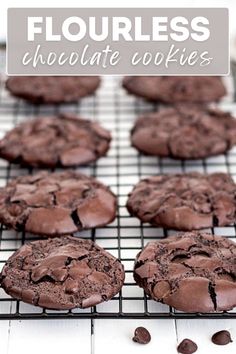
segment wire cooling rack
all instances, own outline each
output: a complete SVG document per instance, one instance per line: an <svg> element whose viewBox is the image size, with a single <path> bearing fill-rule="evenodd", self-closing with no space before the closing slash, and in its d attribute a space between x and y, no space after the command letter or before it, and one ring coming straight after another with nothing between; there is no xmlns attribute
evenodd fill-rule
<svg viewBox="0 0 236 354"><path fill-rule="evenodd" d="M139 155L136 150L130 147L129 132L137 115L145 111L152 111L159 108L127 95L120 85L120 79L116 77L106 77L95 96L83 99L81 103L68 105L50 106L32 106L20 100L13 99L4 89L4 83L0 88L0 136L20 122L41 115L55 114L67 111L74 112L84 117L97 120L112 132L113 140L107 157L101 158L98 162L87 167L78 168L79 171L93 176L111 187L118 197L118 207L116 221L104 228L99 228L77 234L81 237L90 238L120 259L124 265L126 274L125 283L120 293L111 300L90 309L76 309L68 311L52 311L29 305L11 298L0 288L0 319L26 319L91 318L229 318L236 318L236 312L232 311L214 314L186 313L181 313L166 305L155 302L147 297L142 290L134 283L132 272L135 256L146 243L157 238L162 238L174 233L173 231L155 227L141 223L138 219L129 216L125 206L128 194L134 185L142 178L160 173L173 173L191 171L197 171L209 173L216 171L229 172L235 179L236 175L236 148L228 154L203 160L191 161L176 161L169 159L161 159ZM1 226L0 233L0 268L2 268L9 256L24 243L37 237L32 235L13 231ZM37 169L28 169L0 160L0 186L4 186L11 178L24 174L34 173ZM236 229L235 224L227 227L217 227L206 231L236 240ZM220 105L223 109L236 113L236 104L233 99L232 86L228 79L229 95Z"/></svg>

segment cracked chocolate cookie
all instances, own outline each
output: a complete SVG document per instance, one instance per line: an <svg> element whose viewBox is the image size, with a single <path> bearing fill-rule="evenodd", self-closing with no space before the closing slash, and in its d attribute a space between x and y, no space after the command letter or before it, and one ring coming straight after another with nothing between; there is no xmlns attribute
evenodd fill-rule
<svg viewBox="0 0 236 354"><path fill-rule="evenodd" d="M69 167L81 165L93 162L99 158L106 155L110 145L111 137L110 132L100 126L97 122L93 122L88 120L82 119L72 114L64 114L59 116L51 116L41 117L27 121L21 124L7 133L4 138L0 141L0 157L12 162L34 167Z"/></svg>
<svg viewBox="0 0 236 354"><path fill-rule="evenodd" d="M224 153L231 149L236 143L236 120L230 113L224 112L218 109L210 109L202 106L190 105L179 105L174 108L164 109L155 113L148 113L139 118L136 122L131 132L131 145L141 152L148 155L152 155L160 157L168 157L176 159L200 159Z"/></svg>
<svg viewBox="0 0 236 354"><path fill-rule="evenodd" d="M123 80L123 87L130 93L148 100L166 103L191 102L200 103L205 103L214 101L218 101L226 94L226 90L220 77L212 77L204 76L206 77L176 76L138 76L136 77L125 77Z"/></svg>
<svg viewBox="0 0 236 354"><path fill-rule="evenodd" d="M134 278L138 285L143 288L148 295L153 299L164 303L178 310L186 312L209 312L231 310L236 304L236 244L229 239L204 233L196 232L190 232L186 233L181 233L163 240L148 243L144 249L137 256L134 268Z"/></svg>
<svg viewBox="0 0 236 354"><path fill-rule="evenodd" d="M36 241L25 244L10 257L3 268L1 275L1 285L5 290L12 297L37 306L50 309L71 309L76 307L87 308L108 300L120 291L124 281L124 270L122 265L119 260L91 241L69 236L65 237Z"/></svg>
<svg viewBox="0 0 236 354"><path fill-rule="evenodd" d="M91 76L65 76L61 77L57 76L38 76L26 77L22 76L20 77L10 77L6 82L6 87L12 95L26 100L34 104L54 104L75 102L84 97L93 94L100 84L100 78Z"/></svg>
<svg viewBox="0 0 236 354"><path fill-rule="evenodd" d="M67 172L55 173L41 172L31 176L22 176L12 180L4 188L0 188L0 221L5 225L16 230L20 231L24 230L35 234L51 236L62 235L76 232L83 229L93 228L106 225L114 220L116 213L116 198L109 188L93 178L73 171L65 171Z"/></svg>
<svg viewBox="0 0 236 354"><path fill-rule="evenodd" d="M129 195L127 203L127 208L131 215L138 217L143 222L148 222L154 225L172 229L190 231L194 229L210 228L211 227L228 225L234 223L236 219L236 185L230 175L222 173L202 174L195 172L182 174L164 175L153 176L140 181Z"/></svg>

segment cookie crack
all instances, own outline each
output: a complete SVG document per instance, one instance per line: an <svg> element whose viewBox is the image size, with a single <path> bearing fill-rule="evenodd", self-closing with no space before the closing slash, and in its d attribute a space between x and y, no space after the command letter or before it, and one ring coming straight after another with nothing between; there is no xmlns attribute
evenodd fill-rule
<svg viewBox="0 0 236 354"><path fill-rule="evenodd" d="M52 192L50 193L52 197L52 202L53 206L56 206L57 205L57 201L55 192Z"/></svg>
<svg viewBox="0 0 236 354"><path fill-rule="evenodd" d="M72 219L72 220L77 227L79 228L83 226L81 222L78 214L76 208L75 211L74 209L70 215Z"/></svg>
<svg viewBox="0 0 236 354"><path fill-rule="evenodd" d="M181 264L183 265L190 270L191 270L191 271L193 275L197 275L196 271L195 273L195 268L189 265L184 262Z"/></svg>
<svg viewBox="0 0 236 354"><path fill-rule="evenodd" d="M214 270L214 272L217 276L222 277L227 277L227 280L233 282L233 283L236 282L236 274L234 274L234 272L226 270L224 267L218 267L218 268Z"/></svg>
<svg viewBox="0 0 236 354"><path fill-rule="evenodd" d="M208 292L212 301L212 302L214 306L214 309L216 312L217 308L217 296L215 290L215 285L211 282L209 282L208 288Z"/></svg>
<svg viewBox="0 0 236 354"><path fill-rule="evenodd" d="M65 260L65 265L66 267L70 266L70 265L74 260L76 261L80 261L86 258L88 258L88 255L84 254L86 255L84 255L77 257L72 257L68 256L66 262Z"/></svg>
<svg viewBox="0 0 236 354"><path fill-rule="evenodd" d="M39 300L40 300L40 296L38 292L37 292L35 293L34 294L34 298L33 296L32 302L34 306L38 306Z"/></svg>
<svg viewBox="0 0 236 354"><path fill-rule="evenodd" d="M212 223L213 227L218 227L219 225L219 219L215 213L212 215ZM212 211L215 212L215 211L216 210Z"/></svg>

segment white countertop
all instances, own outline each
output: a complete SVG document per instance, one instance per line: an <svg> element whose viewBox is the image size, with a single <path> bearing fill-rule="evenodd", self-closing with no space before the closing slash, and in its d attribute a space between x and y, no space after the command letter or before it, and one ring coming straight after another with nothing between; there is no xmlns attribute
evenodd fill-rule
<svg viewBox="0 0 236 354"><path fill-rule="evenodd" d="M127 319L115 320L93 320L93 325L94 333L91 337L91 320L83 319L85 320L36 320L14 321L0 321L0 338L1 354L33 354L50 353L63 354L67 353L98 354L116 354L132 352L138 353L153 354L157 353L166 354L177 354L176 346L183 338L189 338L196 342L198 346L197 354L218 354L222 353L235 354L236 350L236 320L176 320L176 324L174 320L131 320ZM142 345L132 342L133 331L138 326L144 326L149 330L152 336L151 342L146 345ZM211 336L216 332L225 328L231 332L234 342L224 346L217 346L211 342Z"/></svg>

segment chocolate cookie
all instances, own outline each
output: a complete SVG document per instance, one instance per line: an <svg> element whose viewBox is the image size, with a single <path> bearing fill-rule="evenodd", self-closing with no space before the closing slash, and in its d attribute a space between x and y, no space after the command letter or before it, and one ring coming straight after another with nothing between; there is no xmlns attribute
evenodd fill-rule
<svg viewBox="0 0 236 354"><path fill-rule="evenodd" d="M181 233L163 240L148 243L144 249L137 256L134 268L134 278L138 285L143 288L148 295L153 299L164 303L178 310L186 312L209 312L229 310L236 306L236 244L228 239L221 237L198 232L190 232L186 233Z"/></svg>
<svg viewBox="0 0 236 354"><path fill-rule="evenodd" d="M26 77L22 76L20 77L10 77L6 82L6 88L15 96L26 100L35 104L52 104L76 102L83 97L90 95L96 91L100 83L100 77L84 76L65 76L61 77L57 76L38 76Z"/></svg>
<svg viewBox="0 0 236 354"><path fill-rule="evenodd" d="M32 120L26 121L7 133L4 138L0 141L0 157L12 162L20 163L23 165L37 167L53 167L60 166L67 167L76 166L89 163L95 161L100 157L105 155L108 150L111 139L110 133L99 125L97 122L81 119L72 114L65 114L57 117L50 116L37 118Z"/></svg>
<svg viewBox="0 0 236 354"><path fill-rule="evenodd" d="M228 225L234 223L236 219L236 185L228 174L221 173L207 174L193 173L154 176L143 180L138 183L130 194L127 203L127 207L131 215L138 217L141 221L150 223L161 227L179 230L189 230L207 228Z"/></svg>
<svg viewBox="0 0 236 354"><path fill-rule="evenodd" d="M131 142L134 147L144 154L162 157L170 157L176 159L198 159L225 153L236 144L236 119L229 113L214 109L209 109L194 105L179 105L175 108L165 109L155 113L148 113L138 119L134 127L131 132Z"/></svg>
<svg viewBox="0 0 236 354"><path fill-rule="evenodd" d="M206 77L176 76L139 76L137 77L125 77L123 80L123 87L130 93L148 100L166 103L188 102L203 103L217 101L226 94L226 90L220 77L213 77L204 76Z"/></svg>
<svg viewBox="0 0 236 354"><path fill-rule="evenodd" d="M9 227L19 231L24 230L36 234L52 236L73 233L79 230L103 226L113 221L116 214L116 197L108 188L93 178L71 171L56 173L41 172L31 176L22 176L10 181L5 188L0 188L0 222Z"/></svg>
<svg viewBox="0 0 236 354"><path fill-rule="evenodd" d="M69 236L45 240L35 241L25 244L10 257L3 268L1 275L1 285L5 290L12 297L37 306L50 309L71 309L77 307L85 308L93 306L111 298L120 291L124 281L124 270L122 265L119 260L91 241Z"/></svg>

